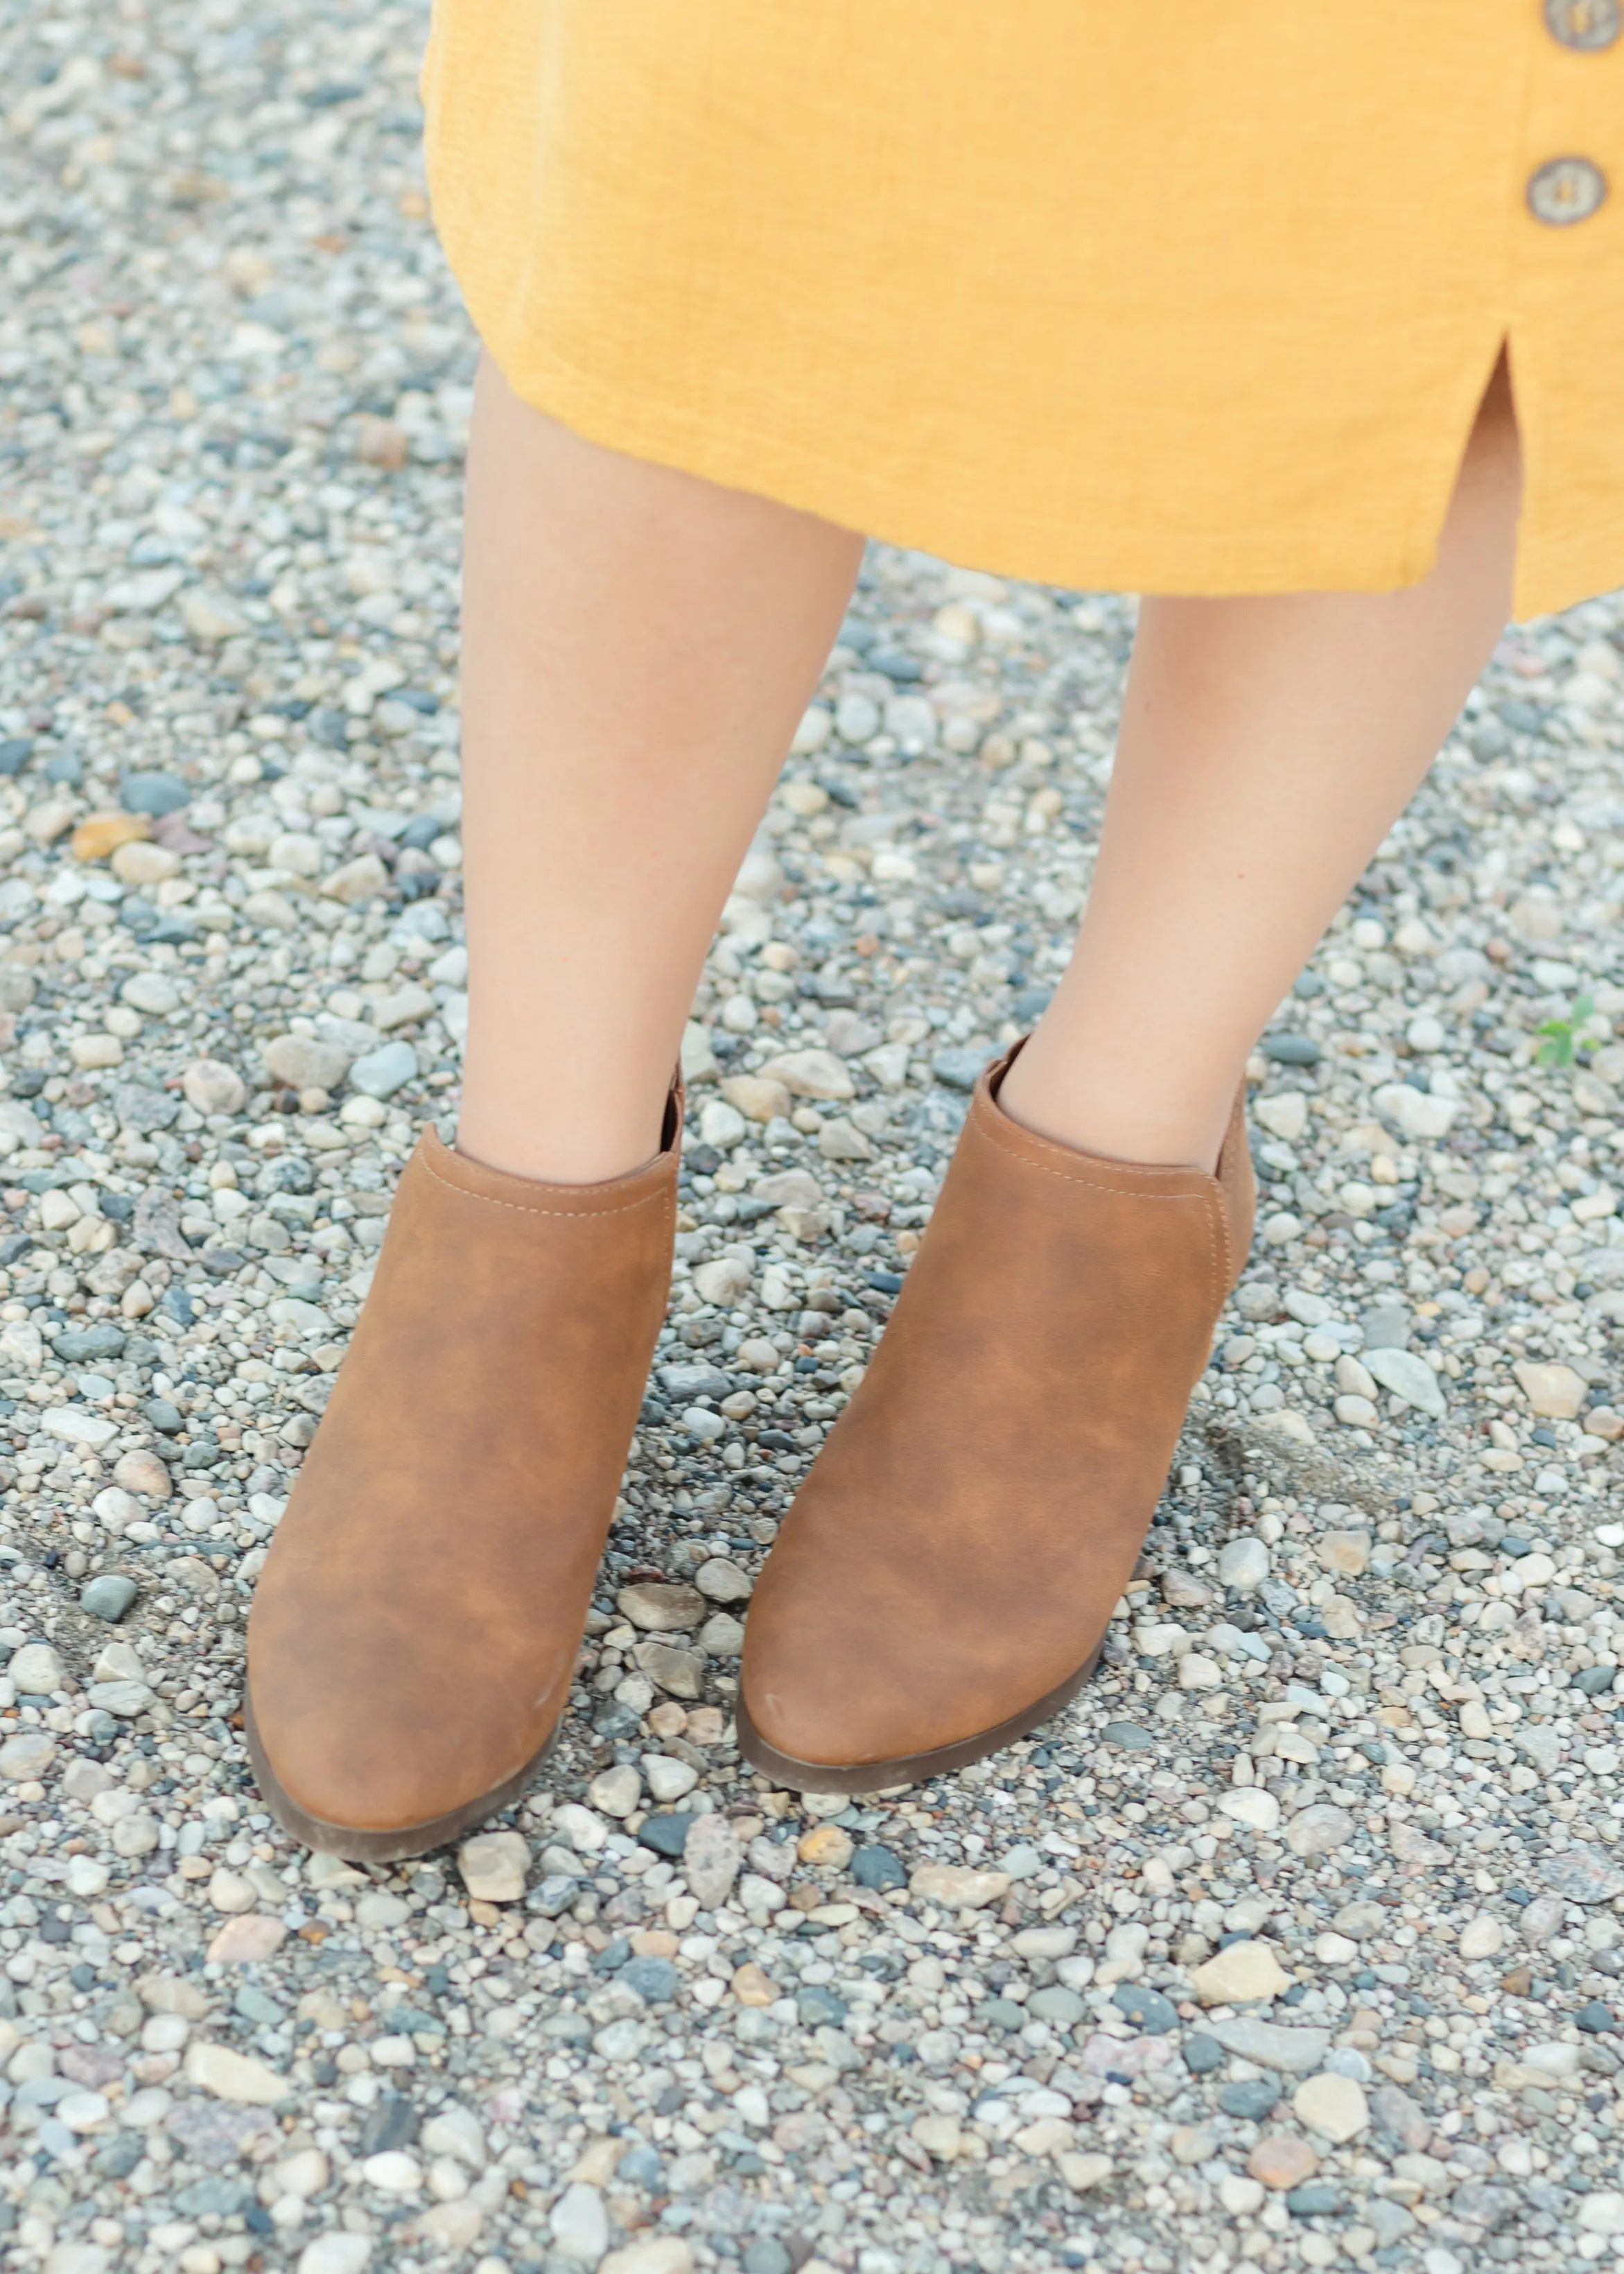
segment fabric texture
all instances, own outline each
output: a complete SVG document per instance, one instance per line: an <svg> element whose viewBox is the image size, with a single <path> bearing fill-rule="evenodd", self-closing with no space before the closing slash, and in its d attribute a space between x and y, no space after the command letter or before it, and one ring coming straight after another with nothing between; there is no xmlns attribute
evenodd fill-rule
<svg viewBox="0 0 1624 2274"><path fill-rule="evenodd" d="M1289 7L1264 0L438 0L423 76L435 220L477 327L517 393L591 439L980 568L1078 587L1213 593L1399 587L1430 568L1466 435L1500 349L1508 346L1527 466L1516 606L1526 616L1624 583L1624 44L1610 0L1366 0L1357 8Z"/></svg>

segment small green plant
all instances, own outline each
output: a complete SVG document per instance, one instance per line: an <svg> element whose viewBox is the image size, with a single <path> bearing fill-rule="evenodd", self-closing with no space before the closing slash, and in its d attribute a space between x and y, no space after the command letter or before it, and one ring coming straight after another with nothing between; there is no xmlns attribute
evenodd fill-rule
<svg viewBox="0 0 1624 2274"><path fill-rule="evenodd" d="M1582 1031L1596 1008L1592 996L1586 992L1575 998L1568 1015L1553 1017L1543 1023L1538 1030L1540 1039L1536 1052L1536 1062L1542 1065L1565 1067L1574 1065L1580 1051L1596 1048L1596 1038L1584 1035Z"/></svg>

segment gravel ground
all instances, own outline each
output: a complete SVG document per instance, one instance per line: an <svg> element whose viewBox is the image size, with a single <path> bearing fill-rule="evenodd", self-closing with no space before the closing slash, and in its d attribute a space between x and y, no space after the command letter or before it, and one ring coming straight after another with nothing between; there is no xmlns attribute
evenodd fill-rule
<svg viewBox="0 0 1624 2274"><path fill-rule="evenodd" d="M0 4L0 2234L12 2263L56 2274L402 2267L874 2274L1594 2264L1624 2255L1619 1713L1620 1152L1624 609L1606 600L1508 634L1433 776L1282 1008L1252 1068L1261 1227L1098 1683L1058 1723L963 1776L859 1807L778 1794L741 1768L729 1736L740 1615L777 1518L863 1361L921 1233L978 1065L1041 1006L1086 888L1132 612L877 550L713 954L687 1046L694 1107L674 1296L553 1781L461 1854L372 1873L305 1858L268 1821L247 1778L237 1711L246 1597L341 1357L415 1129L453 1112L465 1002L458 882L455 568L471 343L425 216L413 87L420 5Z"/></svg>

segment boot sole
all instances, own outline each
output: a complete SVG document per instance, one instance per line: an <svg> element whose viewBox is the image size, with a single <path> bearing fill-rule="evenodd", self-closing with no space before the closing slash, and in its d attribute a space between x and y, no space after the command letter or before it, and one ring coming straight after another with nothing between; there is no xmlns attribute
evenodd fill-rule
<svg viewBox="0 0 1624 2274"><path fill-rule="evenodd" d="M311 1850L351 1862L385 1864L415 1858L455 1841L518 1798L546 1760L558 1741L560 1728L556 1725L543 1747L517 1772L500 1786L451 1811L415 1825L377 1830L337 1825L309 1815L290 1798L271 1769L258 1733L251 1702L245 1693L243 1706L244 1733L251 1766L261 1795L282 1827Z"/></svg>
<svg viewBox="0 0 1624 2274"><path fill-rule="evenodd" d="M918 1783L967 1766L1025 1736L1071 1701L1094 1674L1103 1646L1103 1638L1080 1668L1034 1703L997 1725L944 1747L880 1761L843 1765L808 1762L781 1752L761 1737L751 1721L741 1691L735 1705L735 1730L740 1754L777 1788L804 1792L858 1795Z"/></svg>

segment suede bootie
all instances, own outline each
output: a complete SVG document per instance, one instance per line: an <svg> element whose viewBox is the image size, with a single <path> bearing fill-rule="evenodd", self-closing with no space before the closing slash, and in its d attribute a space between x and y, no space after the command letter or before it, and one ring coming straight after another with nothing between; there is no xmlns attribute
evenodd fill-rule
<svg viewBox="0 0 1624 2274"><path fill-rule="evenodd" d="M601 1184L557 1186L480 1167L426 1133L402 1179L372 1287L336 1387L259 1579L248 1629L247 1737L259 1788L282 1826L312 1848L357 1860L398 1860L455 1839L520 1792L550 1746L567 1699L593 1586L668 1293L682 1099L673 1088L659 1154L638 1171Z"/></svg>
<svg viewBox="0 0 1624 2274"><path fill-rule="evenodd" d="M1086 1681L1140 1550L1216 1321L1251 1244L1255 1193L1239 1093L1214 1176L1195 1168L1134 1165L1073 1150L1025 1130L1000 1110L997 1089L1020 1045L982 1074L936 1208L873 1361L819 1455L773 1546L748 1612L736 1722L741 1752L778 1786L856 1793L906 1784L965 1765L1026 1734L1063 1706Z"/></svg>

